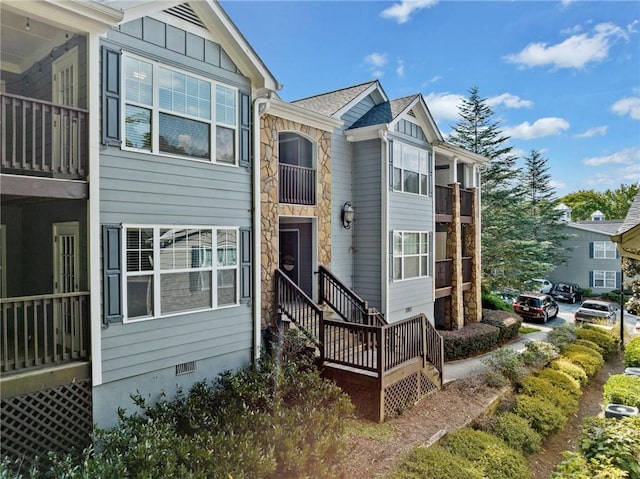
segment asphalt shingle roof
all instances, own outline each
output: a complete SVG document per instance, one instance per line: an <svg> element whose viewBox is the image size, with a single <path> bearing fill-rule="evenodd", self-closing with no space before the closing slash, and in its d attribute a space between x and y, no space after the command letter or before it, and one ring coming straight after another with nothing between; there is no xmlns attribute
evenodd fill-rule
<svg viewBox="0 0 640 479"><path fill-rule="evenodd" d="M568 226L574 226L579 228L593 231L610 235L616 233L622 224L622 221L617 221L612 220L608 221L577 221L568 223Z"/></svg>
<svg viewBox="0 0 640 479"><path fill-rule="evenodd" d="M407 107L418 95L415 94L410 96L405 97L380 104L374 107L350 127L350 129L382 124L389 123L395 119L398 115L404 111Z"/></svg>
<svg viewBox="0 0 640 479"><path fill-rule="evenodd" d="M377 81L375 80L334 91L293 101L291 103L295 104L304 108L330 116L334 114Z"/></svg>
<svg viewBox="0 0 640 479"><path fill-rule="evenodd" d="M621 227L615 233L621 234L625 233L635 227L640 225L640 193L635 196L635 197L623 223Z"/></svg>

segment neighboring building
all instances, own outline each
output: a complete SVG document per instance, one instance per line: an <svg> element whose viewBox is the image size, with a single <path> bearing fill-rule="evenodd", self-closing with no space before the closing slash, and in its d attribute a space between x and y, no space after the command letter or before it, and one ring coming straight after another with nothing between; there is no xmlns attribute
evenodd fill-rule
<svg viewBox="0 0 640 479"><path fill-rule="evenodd" d="M640 194L636 194L632 204L625 218L624 222L611 238L617 245L619 253L622 256L640 260Z"/></svg>
<svg viewBox="0 0 640 479"><path fill-rule="evenodd" d="M249 364L260 350L259 278L251 248L260 226L252 212L259 199L259 175L252 163L252 103L278 89L279 85L217 3L209 1L179 2L28 2L2 1L2 72L1 115L2 203L0 235L2 306L2 454L28 455L84 443L94 422L101 426L115 425L117 407L135 410L130 395L138 391L151 400L188 390L194 382Z"/></svg>
<svg viewBox="0 0 640 479"><path fill-rule="evenodd" d="M563 227L563 233L569 237L562 243L568 255L567 261L553 270L547 277L554 283L560 282L575 283L584 288L590 288L595 296L621 287L621 259L615 244L611 239L611 235L617 232L622 225L622 221L608 221L600 218L597 213L594 220L588 221L567 222Z"/></svg>

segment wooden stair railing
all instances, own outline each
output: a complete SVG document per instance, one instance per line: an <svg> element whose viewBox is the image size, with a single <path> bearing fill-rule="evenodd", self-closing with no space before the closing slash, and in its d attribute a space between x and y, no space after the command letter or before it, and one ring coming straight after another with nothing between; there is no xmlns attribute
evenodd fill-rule
<svg viewBox="0 0 640 479"><path fill-rule="evenodd" d="M318 276L319 284L319 301L327 304L346 322L375 326L380 326L388 324L383 315L374 308L369 308L367 302L361 298L346 286L335 276L328 270L322 266L319 266Z"/></svg>
<svg viewBox="0 0 640 479"><path fill-rule="evenodd" d="M277 306L280 314L284 314L294 322L312 340L319 346L323 344L324 340L324 328L322 327L323 319L323 310L315 304L313 300L300 289L281 269L275 270L275 287Z"/></svg>

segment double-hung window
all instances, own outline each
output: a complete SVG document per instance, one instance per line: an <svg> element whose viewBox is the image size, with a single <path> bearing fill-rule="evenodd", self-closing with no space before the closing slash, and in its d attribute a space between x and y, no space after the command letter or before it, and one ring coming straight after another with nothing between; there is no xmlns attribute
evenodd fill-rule
<svg viewBox="0 0 640 479"><path fill-rule="evenodd" d="M227 164L237 164L237 99L238 93L236 89L147 60L129 55L124 55L124 147L159 154L176 156Z"/></svg>
<svg viewBox="0 0 640 479"><path fill-rule="evenodd" d="M431 195L431 154L427 151L404 144L398 141L393 141L393 190L423 195Z"/></svg>
<svg viewBox="0 0 640 479"><path fill-rule="evenodd" d="M425 277L430 276L430 265L431 261L429 233L427 232L394 231L393 236L393 280L401 280Z"/></svg>
<svg viewBox="0 0 640 479"><path fill-rule="evenodd" d="M615 243L608 241L593 241L593 259L615 259L617 256L617 251Z"/></svg>
<svg viewBox="0 0 640 479"><path fill-rule="evenodd" d="M231 228L143 226L129 226L124 228L124 262L126 266L124 294L126 299L125 306L126 318L130 320L159 317L192 311L210 309L238 304L238 230Z"/></svg>
<svg viewBox="0 0 640 479"><path fill-rule="evenodd" d="M593 283L590 287L599 288L616 288L616 271L599 271L595 270L597 271L593 271Z"/></svg>

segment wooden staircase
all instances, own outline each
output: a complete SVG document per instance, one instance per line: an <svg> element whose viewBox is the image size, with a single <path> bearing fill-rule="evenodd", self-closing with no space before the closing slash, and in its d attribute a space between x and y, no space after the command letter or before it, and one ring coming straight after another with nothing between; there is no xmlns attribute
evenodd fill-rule
<svg viewBox="0 0 640 479"><path fill-rule="evenodd" d="M334 380L349 393L361 414L378 421L397 414L427 394L443 386L443 340L424 315L417 315L389 325L381 313L372 308L324 268L320 266L319 275L319 306L301 290L280 269L275 272L277 306L280 318L293 322L317 346L323 370L323 375Z"/></svg>

